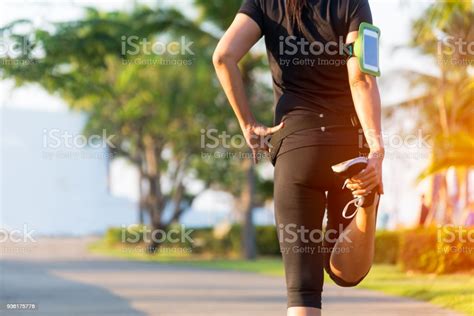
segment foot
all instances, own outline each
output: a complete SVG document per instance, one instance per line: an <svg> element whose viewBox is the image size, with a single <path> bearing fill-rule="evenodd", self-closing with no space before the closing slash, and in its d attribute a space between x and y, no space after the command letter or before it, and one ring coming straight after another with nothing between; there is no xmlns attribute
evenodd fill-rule
<svg viewBox="0 0 474 316"><path fill-rule="evenodd" d="M341 176L346 179L344 183L343 188L346 186L348 179L352 177L360 172L366 168L368 164L368 159L365 157L358 157L340 163L332 166L332 170L337 174ZM353 218L356 214L359 207L367 207L371 206L374 202L375 197L378 187L375 187L372 191L365 195L361 196L355 196L355 198L347 203L342 212L343 217L348 219ZM356 206L356 210L352 214L348 215L348 209L351 204L353 204Z"/></svg>
<svg viewBox="0 0 474 316"><path fill-rule="evenodd" d="M368 159L365 157L360 156L362 157L358 157L351 159L345 161L332 166L332 170L337 174L347 179L352 177L360 172L367 167L368 163Z"/></svg>

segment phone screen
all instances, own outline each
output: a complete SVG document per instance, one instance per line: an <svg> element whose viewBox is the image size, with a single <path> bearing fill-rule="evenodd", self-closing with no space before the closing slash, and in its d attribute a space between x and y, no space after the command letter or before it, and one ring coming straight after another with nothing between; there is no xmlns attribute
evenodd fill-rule
<svg viewBox="0 0 474 316"><path fill-rule="evenodd" d="M365 30L364 33L364 67L370 70L377 71L379 70L379 56L378 52L379 46L378 40L379 41L377 33L370 30Z"/></svg>

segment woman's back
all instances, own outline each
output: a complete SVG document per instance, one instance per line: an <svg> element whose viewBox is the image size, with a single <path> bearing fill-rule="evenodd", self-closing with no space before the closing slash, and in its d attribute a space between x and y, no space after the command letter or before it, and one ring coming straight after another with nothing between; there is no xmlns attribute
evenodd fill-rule
<svg viewBox="0 0 474 316"><path fill-rule="evenodd" d="M310 111L318 113L335 113L339 115L349 115L354 114L354 107L349 86L345 54L343 50L347 34L352 31L357 31L361 22L372 22L371 12L367 0L314 0L300 1L306 5L302 8L301 21L304 27L301 31L295 23L291 23L286 10L289 0L246 0L239 12L250 16L259 26L265 39L269 61L273 79L276 104L275 123L279 123L285 114L295 111Z"/></svg>

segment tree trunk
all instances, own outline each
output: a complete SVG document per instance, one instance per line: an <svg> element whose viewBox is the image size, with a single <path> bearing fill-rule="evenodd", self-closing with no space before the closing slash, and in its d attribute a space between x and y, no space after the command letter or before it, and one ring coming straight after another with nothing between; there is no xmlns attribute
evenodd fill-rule
<svg viewBox="0 0 474 316"><path fill-rule="evenodd" d="M255 259L257 254L256 247L256 242L255 229L253 221L253 210L255 202L255 171L251 159L245 159L243 163L243 168L246 173L246 183L242 191L240 199L240 205L242 213L242 233L241 237L242 243L242 256L249 261Z"/></svg>
<svg viewBox="0 0 474 316"><path fill-rule="evenodd" d="M445 204L444 211L444 215L443 224L453 224L455 207L455 204L451 195L448 179L448 168L444 173L444 182L443 180L444 188L444 206ZM456 179L456 175L454 172L454 176ZM454 180L454 183L456 183L456 180Z"/></svg>
<svg viewBox="0 0 474 316"><path fill-rule="evenodd" d="M441 182L440 175L441 174L437 173L431 176L431 186L430 190L429 209L430 207L429 213L427 217L427 222L426 220L427 226L437 225L436 224L438 216L438 211L440 202Z"/></svg>
<svg viewBox="0 0 474 316"><path fill-rule="evenodd" d="M459 175L458 180L459 178L459 193L458 197L459 201L459 215L458 213L456 224L461 225L465 225L465 219L469 211L469 167L460 167L458 169Z"/></svg>
<svg viewBox="0 0 474 316"><path fill-rule="evenodd" d="M431 196L432 196L430 208L430 214L428 223L431 225L444 224L451 223L452 220L451 215L452 211L451 208L451 204L449 198L446 175L446 171L442 171L432 176L434 177L433 182Z"/></svg>
<svg viewBox="0 0 474 316"><path fill-rule="evenodd" d="M183 183L184 178L186 169L188 164L188 159L189 157L185 154L180 158L176 160L176 169L174 173L173 186L173 194L171 198L173 205L173 210L172 215L168 224L168 225L178 221L180 216L184 211L186 207L182 207L184 196L185 198L185 187Z"/></svg>
<svg viewBox="0 0 474 316"><path fill-rule="evenodd" d="M141 226L145 223L144 215L145 217L146 207L145 199L146 199L144 192L143 186L144 178L143 168L140 164L139 167L139 172L138 187L139 191L138 204L138 221Z"/></svg>
<svg viewBox="0 0 474 316"><path fill-rule="evenodd" d="M168 224L172 224L174 222L178 222L179 218L184 211L185 209L182 205L184 194L185 188L181 180L175 189L175 191L173 197L173 210L171 218Z"/></svg>
<svg viewBox="0 0 474 316"><path fill-rule="evenodd" d="M161 189L161 177L160 168L162 148L161 144L149 136L145 136L143 140L145 153L146 178L148 183L148 189L146 201L147 207L150 213L151 225L151 237L152 237L157 230L163 230L162 219L162 212L165 205L165 201ZM153 238L151 238L148 247L148 253L155 253L160 244Z"/></svg>

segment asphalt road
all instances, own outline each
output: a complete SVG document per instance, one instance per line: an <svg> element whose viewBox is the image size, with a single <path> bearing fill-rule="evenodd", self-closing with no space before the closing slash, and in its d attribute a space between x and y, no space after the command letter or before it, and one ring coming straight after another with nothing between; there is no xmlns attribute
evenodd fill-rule
<svg viewBox="0 0 474 316"><path fill-rule="evenodd" d="M31 245L14 245L0 244L1 255L0 268L0 301L1 305L0 315L10 316L31 315L39 316L72 315L86 316L91 315L155 316L214 315L256 316L285 315L285 293L284 282L282 278L264 276L248 273L180 267L153 263L133 262L93 255L87 252L86 245L91 239L48 239L44 238ZM458 315L455 313L437 308L430 304L402 298L393 297L371 291L333 286L326 286L324 290L323 315L411 315ZM36 304L37 310L6 310L6 303L19 303Z"/></svg>

